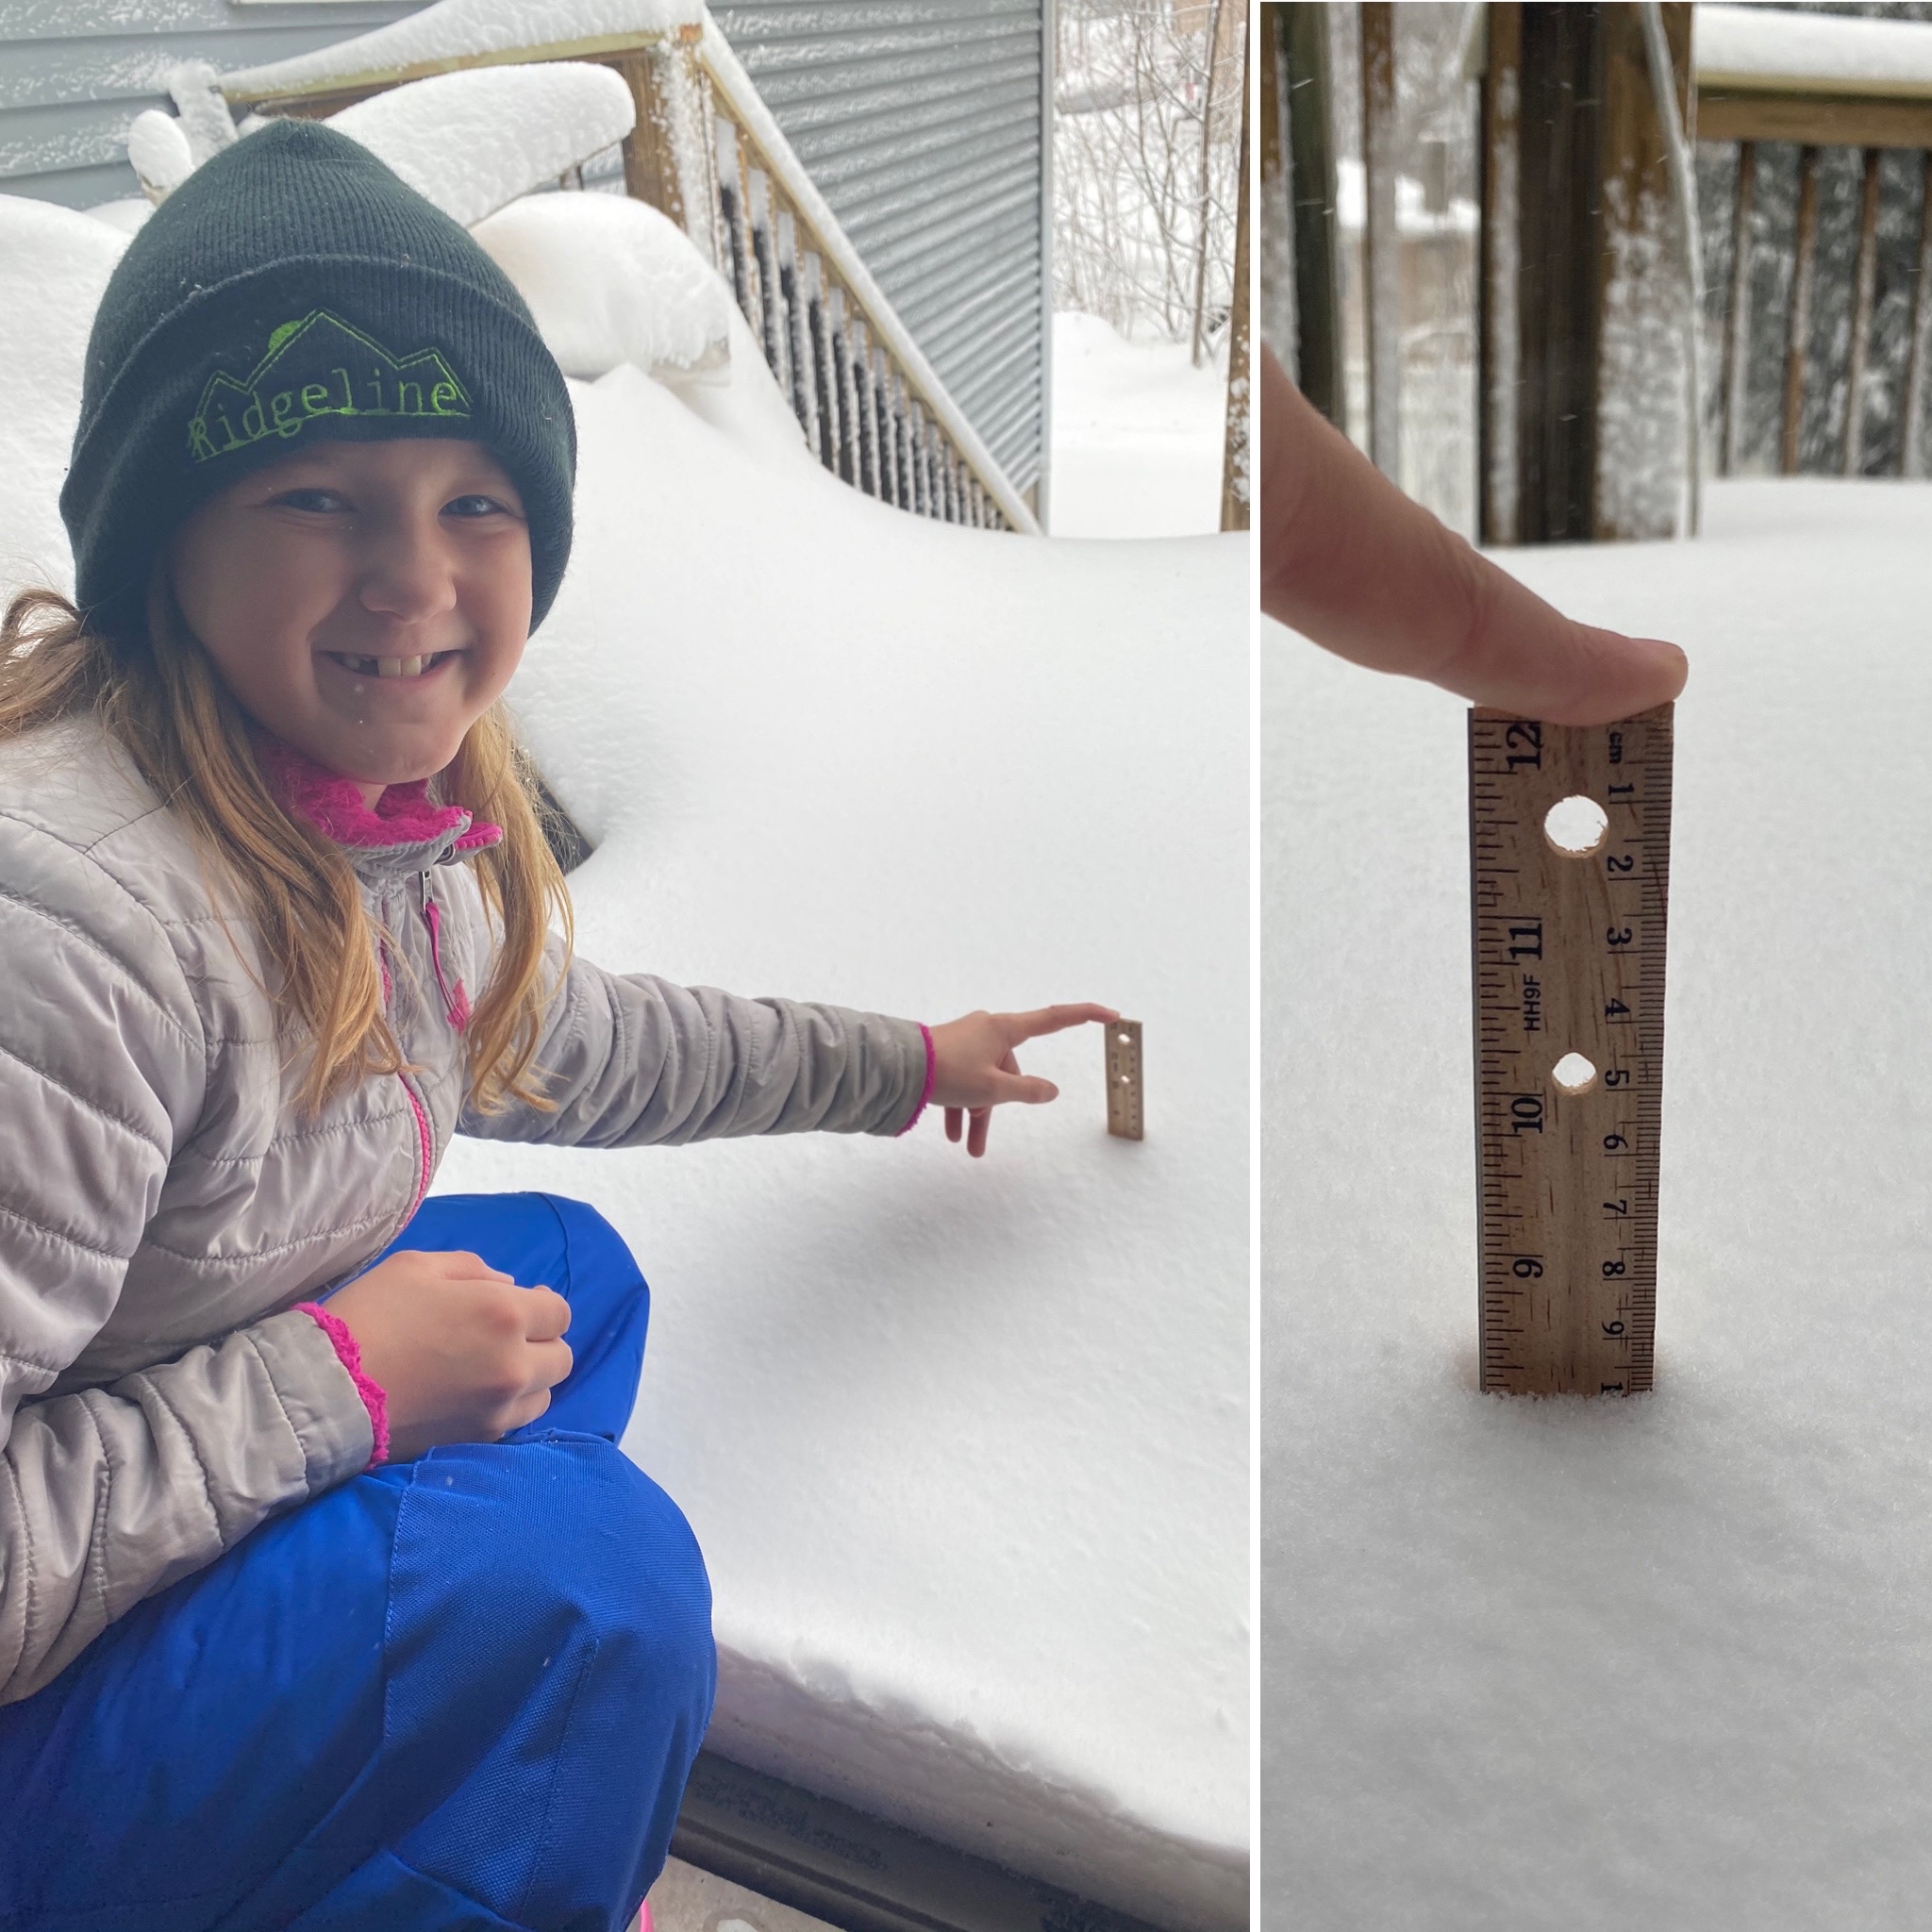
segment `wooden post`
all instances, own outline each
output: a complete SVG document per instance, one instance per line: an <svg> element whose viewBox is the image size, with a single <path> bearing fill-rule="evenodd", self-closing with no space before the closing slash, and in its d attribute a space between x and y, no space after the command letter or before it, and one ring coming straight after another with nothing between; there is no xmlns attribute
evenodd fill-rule
<svg viewBox="0 0 1932 1932"><path fill-rule="evenodd" d="M1250 201L1248 176L1247 61L1243 57L1233 297L1230 318L1220 528L1224 531L1249 528L1252 469L1250 451L1250 316L1248 289L1250 250Z"/></svg>
<svg viewBox="0 0 1932 1932"><path fill-rule="evenodd" d="M1363 277L1368 357L1369 455L1384 475L1400 481L1400 383L1401 340L1399 238L1396 229L1394 8L1390 0L1362 0L1359 7L1366 216Z"/></svg>
<svg viewBox="0 0 1932 1932"><path fill-rule="evenodd" d="M1926 332L1932 325L1932 299L1928 299L1928 283L1932 283L1932 150L1921 154L1922 202L1916 275L1913 287L1909 342L1904 403L1905 417L1900 459L1901 475L1918 476L1924 472L1922 420L1926 359Z"/></svg>
<svg viewBox="0 0 1932 1932"><path fill-rule="evenodd" d="M1687 286L1669 154L1639 5L1490 5L1482 111L1483 225L1479 300L1481 536L1489 542L1669 537L1677 527L1687 467ZM1690 8L1675 3L1660 8L1679 113L1689 128Z"/></svg>
<svg viewBox="0 0 1932 1932"><path fill-rule="evenodd" d="M1283 58L1280 5L1269 4L1259 8L1259 123L1257 147L1260 196L1257 214L1260 292L1259 329L1262 341L1274 348L1286 370L1297 368L1292 206L1288 178L1282 86Z"/></svg>
<svg viewBox="0 0 1932 1932"><path fill-rule="evenodd" d="M1589 534L1598 541L1661 539L1676 535L1689 476L1686 406L1696 408L1686 325L1690 291L1678 228L1669 156L1640 5L1616 3L1592 9L1598 18L1600 85L1600 246L1593 481ZM1690 6L1660 8L1679 124L1689 129Z"/></svg>
<svg viewBox="0 0 1932 1932"><path fill-rule="evenodd" d="M1518 0L1501 0L1487 7L1487 57L1481 95L1479 270L1478 275L1478 407L1479 537L1485 544L1510 544L1521 541L1519 508L1519 421L1521 356L1520 260L1520 122L1523 7Z"/></svg>
<svg viewBox="0 0 1932 1932"><path fill-rule="evenodd" d="M1602 31L1595 5L1525 5L1522 9L1519 269L1521 380L1518 392L1519 541L1587 541L1594 532L1601 248L1600 170L1602 103Z"/></svg>
<svg viewBox="0 0 1932 1932"><path fill-rule="evenodd" d="M1820 148L1808 144L1802 149L1799 208L1796 220L1795 264L1790 309L1780 459L1780 474L1792 475L1798 472L1799 442L1805 387L1805 361L1809 341L1809 325L1815 250Z"/></svg>
<svg viewBox="0 0 1932 1932"><path fill-rule="evenodd" d="M1735 474L1743 432L1749 344L1751 230L1757 162L1757 143L1748 141L1740 143L1734 210L1732 278L1724 348L1723 391L1723 424L1719 458L1720 475Z"/></svg>
<svg viewBox="0 0 1932 1932"><path fill-rule="evenodd" d="M1326 8L1319 0L1280 0L1294 253L1297 366L1289 372L1308 400L1339 428L1347 429L1335 157L1332 128Z"/></svg>
<svg viewBox="0 0 1932 1932"><path fill-rule="evenodd" d="M1878 210L1880 149L1869 147L1864 150L1855 299L1847 380L1845 418L1841 437L1841 474L1853 477L1860 473L1863 451L1863 386L1869 349L1875 286L1876 227Z"/></svg>
<svg viewBox="0 0 1932 1932"><path fill-rule="evenodd" d="M626 194L658 208L684 228L690 227L672 135L672 116L666 88L678 84L669 47L660 46L625 55L616 66L630 89L636 111L635 125L623 145Z"/></svg>

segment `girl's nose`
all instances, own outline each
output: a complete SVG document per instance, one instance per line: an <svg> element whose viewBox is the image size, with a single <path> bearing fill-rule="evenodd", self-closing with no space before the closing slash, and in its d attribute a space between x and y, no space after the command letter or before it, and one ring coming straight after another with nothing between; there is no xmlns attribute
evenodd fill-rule
<svg viewBox="0 0 1932 1932"><path fill-rule="evenodd" d="M358 590L360 603L371 612L410 624L425 622L453 608L456 602L454 569L442 533L433 521L425 526L411 522L395 524L378 532L366 555Z"/></svg>

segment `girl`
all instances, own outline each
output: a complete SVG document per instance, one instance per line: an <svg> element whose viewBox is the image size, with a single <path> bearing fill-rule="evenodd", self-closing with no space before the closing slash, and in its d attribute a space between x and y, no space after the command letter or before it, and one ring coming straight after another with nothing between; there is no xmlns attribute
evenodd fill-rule
<svg viewBox="0 0 1932 1932"><path fill-rule="evenodd" d="M575 443L566 386L510 285L468 237L356 144L320 125L286 121L250 136L192 175L132 241L96 316L63 512L75 543L76 605L41 591L15 601L0 641L0 1929L70 1932L624 1925L658 1869L713 1692L708 1584L678 1509L616 1450L642 1361L647 1291L616 1234L582 1205L541 1196L424 1198L452 1132L605 1147L800 1129L900 1134L935 1099L980 1153L991 1105L1055 1097L1013 1062L1020 1040L1111 1013L1089 1005L938 1026L605 974L570 955L568 905L499 699L557 589L570 546Z"/></svg>

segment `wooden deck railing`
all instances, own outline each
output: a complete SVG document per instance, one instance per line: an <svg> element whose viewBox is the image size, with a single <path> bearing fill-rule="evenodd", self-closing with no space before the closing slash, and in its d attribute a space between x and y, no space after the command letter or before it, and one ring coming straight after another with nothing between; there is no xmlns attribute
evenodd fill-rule
<svg viewBox="0 0 1932 1932"><path fill-rule="evenodd" d="M1038 521L957 405L865 266L724 40L708 19L703 26L509 49L379 73L350 75L286 90L224 87L231 108L318 118L409 81L473 66L574 60L608 65L626 81L638 109L635 127L623 145L625 191L674 218L724 276L817 459L854 488L897 508L956 525L1040 534Z"/></svg>
<svg viewBox="0 0 1932 1932"><path fill-rule="evenodd" d="M1898 405L1903 422L1891 473L1913 476L1924 475L1922 423L1932 294L1932 101L1832 98L1797 93L1700 88L1697 111L1699 142L1738 142L1739 154L1730 225L1731 260L1723 326L1718 473L1731 475L1739 466L1745 422L1752 316L1750 269L1760 145L1771 141L1799 143L1798 195L1790 241L1793 265L1783 371L1778 448L1779 474L1798 474L1807 387L1817 372L1811 324L1817 286L1819 178L1824 150L1836 146L1860 151L1862 174L1844 375L1846 404L1838 430L1837 469L1844 475L1865 475L1864 392L1872 345L1877 270L1881 152L1889 147L1917 154L1922 191L1906 358Z"/></svg>

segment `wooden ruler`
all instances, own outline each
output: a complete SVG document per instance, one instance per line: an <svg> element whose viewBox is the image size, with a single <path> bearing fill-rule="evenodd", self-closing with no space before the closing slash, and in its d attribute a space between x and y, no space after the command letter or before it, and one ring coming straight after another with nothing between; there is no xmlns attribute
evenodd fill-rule
<svg viewBox="0 0 1932 1932"><path fill-rule="evenodd" d="M1106 1061L1108 1134L1137 1141L1143 1139L1142 1028L1141 1022L1121 1020L1110 1024L1106 1031Z"/></svg>
<svg viewBox="0 0 1932 1932"><path fill-rule="evenodd" d="M1469 725L1480 1306L1480 1380L1485 1391L1629 1394L1652 1388L1674 711L1667 706L1609 726L1564 727L1476 708Z"/></svg>

